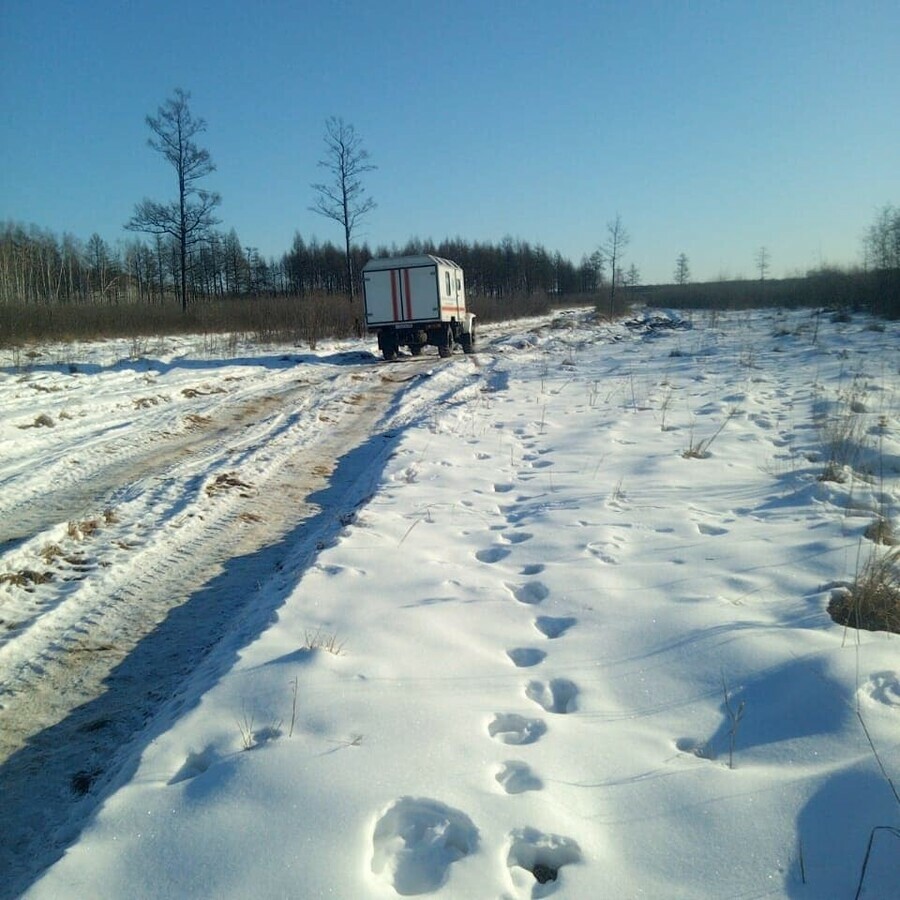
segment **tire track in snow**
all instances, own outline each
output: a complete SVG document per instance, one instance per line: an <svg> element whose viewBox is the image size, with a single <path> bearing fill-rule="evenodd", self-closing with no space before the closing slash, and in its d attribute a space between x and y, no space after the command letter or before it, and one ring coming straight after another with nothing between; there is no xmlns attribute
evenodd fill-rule
<svg viewBox="0 0 900 900"><path fill-rule="evenodd" d="M0 502L0 547L26 539L58 523L76 519L101 506L125 485L148 475L165 473L171 466L206 449L211 450L231 436L238 427L252 423L281 406L299 401L311 395L318 382L294 381L278 388L266 381L245 397L217 396L202 406L192 405L190 409L179 409L174 418L180 420L190 417L210 416L210 425L166 430L164 421L155 432L141 429L142 442L135 444L132 428L128 438L117 433L107 441L93 436L78 446L83 450L87 444L91 452L74 459L63 449L40 461L42 469L54 469L51 491L45 474L34 484L12 485ZM34 468L33 459L26 468Z"/></svg>
<svg viewBox="0 0 900 900"><path fill-rule="evenodd" d="M60 699L52 705L64 709L90 698L103 678L101 658L113 663L126 656L131 646L209 579L217 577L225 560L251 554L272 543L311 513L306 496L325 485L332 463L367 435L400 385L380 380L368 385L370 405L333 404L328 414L328 430L309 435L322 406L307 409L298 422L278 430L267 420L249 436L233 430L246 424L247 413L233 417L234 425L192 447L178 446L173 453L189 456L180 466L174 463L162 474L152 508L143 511L151 520L110 529L109 540L138 543L123 564L101 559L92 572L79 572L75 581L40 586L40 592L52 597L22 629L8 631L0 651L0 715L3 719L0 759L19 743L35 716L34 691L44 690ZM257 461L252 487L243 497L233 490L209 493L217 474L230 468L236 448L233 438L237 437L243 472L252 469L255 457L277 457ZM71 662L65 662L59 684L53 674L66 654L90 651L92 664L80 666L78 695L71 696ZM28 697L21 714L16 712L21 697ZM339 397L348 391L345 385L334 392Z"/></svg>
<svg viewBox="0 0 900 900"><path fill-rule="evenodd" d="M407 402L399 416L398 398L409 379L383 377L384 369L374 366L362 381L344 383L325 395L327 429L320 428L323 406L309 409L268 443L237 422L215 446L199 464L182 445L189 460L164 473L172 488L160 504L167 509L179 501L180 488L191 478L198 487L178 517L157 514L157 527L127 565L96 569L46 617L41 617L0 655L0 676L6 684L0 703L0 794L4 799L0 822L5 838L0 850L0 869L9 874L0 896L17 896L33 874L50 864L75 835L127 758L133 759L137 736L165 708L172 717L184 701L178 696L213 648L229 637L217 659L219 666L232 664L228 653L257 634L322 544L340 532L340 514L359 505L371 489L392 442L378 430L392 405L399 423L411 414ZM229 468L236 437L243 473L256 463L252 492L242 497L232 490L210 499L204 489L213 473ZM435 363L423 359L405 369L413 378ZM329 509L312 506L310 494L327 493ZM267 611L256 607L268 582ZM348 471L335 471L350 457L355 457Z"/></svg>

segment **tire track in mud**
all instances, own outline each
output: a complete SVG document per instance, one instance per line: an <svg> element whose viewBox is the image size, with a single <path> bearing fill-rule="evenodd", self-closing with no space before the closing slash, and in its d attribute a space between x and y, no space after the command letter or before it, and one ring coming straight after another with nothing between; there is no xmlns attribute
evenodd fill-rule
<svg viewBox="0 0 900 900"><path fill-rule="evenodd" d="M56 483L48 494L46 480L36 488L24 488L14 500L0 508L0 549L23 541L59 523L75 519L108 503L124 486L151 475L165 476L167 470L180 461L205 451L210 452L234 434L239 427L253 424L280 407L309 399L321 382L294 381L279 390L269 385L257 394L237 399L224 396L219 401L217 409L202 411L216 416L206 425L199 424L177 432L163 431L142 435L144 444L136 447L130 439L119 435L107 442L99 441L90 467L70 472L71 483ZM109 460L98 463L95 456L100 453L109 454ZM185 410L185 418L202 415L197 411Z"/></svg>
<svg viewBox="0 0 900 900"><path fill-rule="evenodd" d="M270 447L271 423L263 426L263 436L253 426L279 407L298 400L309 386L266 399L249 401L215 432L172 444L164 464L157 453L144 459L150 473L173 480L175 500L187 470L195 485L195 499L178 519L170 519L147 535L126 565L99 566L0 654L0 795L4 798L1 822L0 869L10 874L0 895L17 896L32 875L57 859L136 747L135 737L165 707L175 714L183 686L224 637L231 637L214 665L229 665L228 651L258 634L320 547L334 538L371 489L393 441L377 427L408 382L434 364L433 360L414 361L399 371L374 367L371 376L324 395L324 406L310 404L297 416L305 422L302 442L288 423L274 439L282 448ZM259 465L250 490L205 491L214 473L227 467L236 447L247 463L256 458ZM89 483L116 488L112 467ZM274 585L261 609L256 606L265 584ZM320 491L327 497L327 509L314 505ZM310 417L324 425L311 435Z"/></svg>

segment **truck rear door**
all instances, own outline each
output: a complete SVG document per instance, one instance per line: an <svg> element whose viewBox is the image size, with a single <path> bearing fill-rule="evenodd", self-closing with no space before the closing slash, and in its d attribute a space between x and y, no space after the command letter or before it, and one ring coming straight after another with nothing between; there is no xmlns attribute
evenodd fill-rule
<svg viewBox="0 0 900 900"><path fill-rule="evenodd" d="M392 306L391 270L377 270L364 273L364 294L366 314L366 320L368 325L385 323L395 321Z"/></svg>
<svg viewBox="0 0 900 900"><path fill-rule="evenodd" d="M440 316L436 267L432 265L370 271L365 273L364 285L367 325L437 320Z"/></svg>
<svg viewBox="0 0 900 900"><path fill-rule="evenodd" d="M432 321L440 318L439 302L439 291L437 283L437 268L433 265L402 269L403 281L401 294L403 310L407 319L417 321Z"/></svg>

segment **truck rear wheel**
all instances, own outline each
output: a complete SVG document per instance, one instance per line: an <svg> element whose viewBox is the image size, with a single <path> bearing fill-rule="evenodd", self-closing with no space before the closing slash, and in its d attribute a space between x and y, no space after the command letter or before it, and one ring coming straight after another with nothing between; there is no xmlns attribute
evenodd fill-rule
<svg viewBox="0 0 900 900"><path fill-rule="evenodd" d="M383 358L387 361L391 361L397 358L399 348L396 333L384 331L379 334L379 343L382 350Z"/></svg>
<svg viewBox="0 0 900 900"><path fill-rule="evenodd" d="M440 358L447 358L451 356L454 340L452 330L448 327L440 343L438 345L438 350Z"/></svg>

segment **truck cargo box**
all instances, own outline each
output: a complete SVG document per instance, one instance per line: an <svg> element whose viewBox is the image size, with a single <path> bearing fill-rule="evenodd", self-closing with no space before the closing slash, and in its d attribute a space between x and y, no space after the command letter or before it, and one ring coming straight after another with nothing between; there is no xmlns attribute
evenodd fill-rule
<svg viewBox="0 0 900 900"><path fill-rule="evenodd" d="M474 337L474 316L467 311L462 268L454 262L431 255L372 259L363 268L364 303L367 327L378 334L379 345L386 359L396 358L398 348L407 345L415 356L428 344L436 346L441 356L448 356L455 344L460 343L465 352L472 352Z"/></svg>

